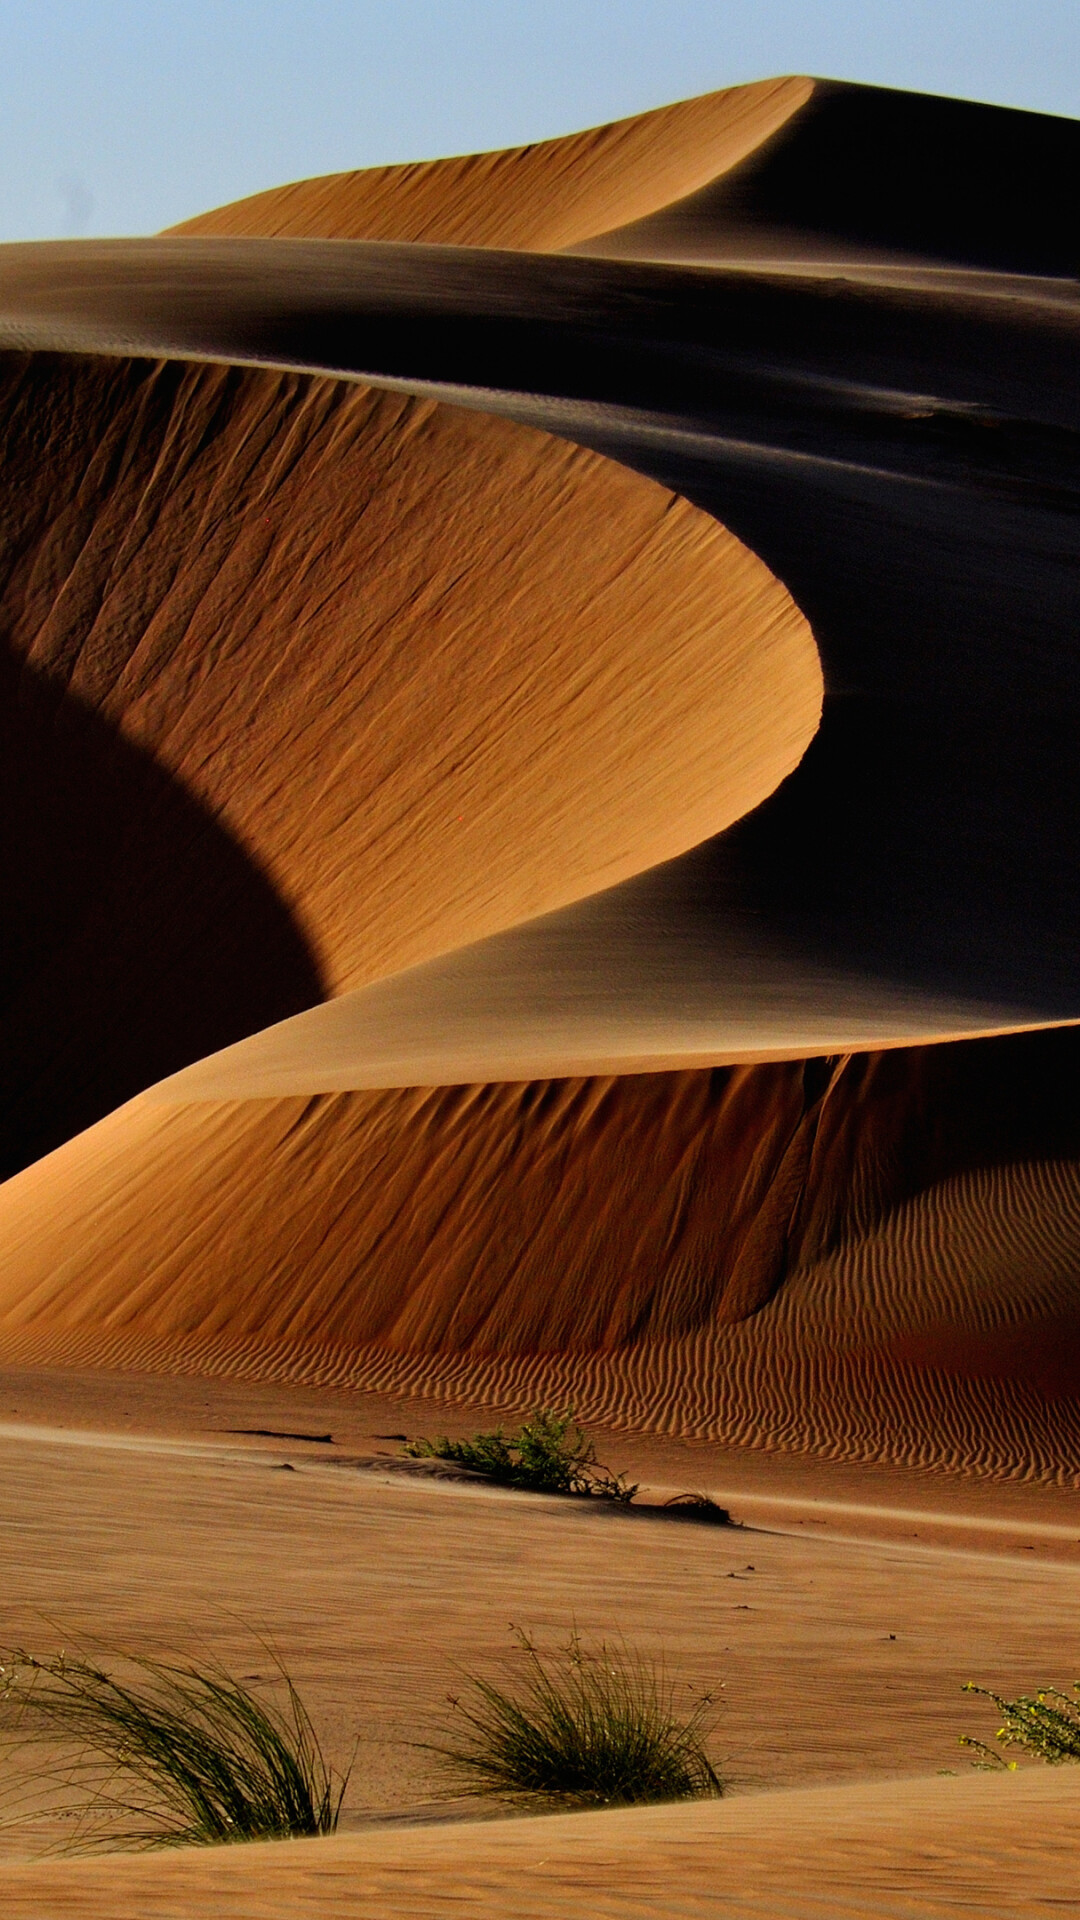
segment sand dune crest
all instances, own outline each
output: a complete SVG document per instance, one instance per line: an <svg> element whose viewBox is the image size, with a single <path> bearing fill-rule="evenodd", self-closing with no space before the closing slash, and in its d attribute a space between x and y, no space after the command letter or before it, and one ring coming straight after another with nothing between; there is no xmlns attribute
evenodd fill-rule
<svg viewBox="0 0 1080 1920"><path fill-rule="evenodd" d="M641 218L695 190L733 166L769 137L812 96L813 82L790 77L721 91L577 134L504 151L327 176L290 184L194 217L169 230L176 235L250 235L389 240L554 251L612 227Z"/></svg>

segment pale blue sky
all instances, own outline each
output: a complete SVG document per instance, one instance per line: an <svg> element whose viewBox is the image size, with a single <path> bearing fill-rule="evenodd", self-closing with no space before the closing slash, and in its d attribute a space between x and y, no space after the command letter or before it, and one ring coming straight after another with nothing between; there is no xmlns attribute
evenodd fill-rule
<svg viewBox="0 0 1080 1920"><path fill-rule="evenodd" d="M794 70L959 95L1080 117L1080 0L686 0L186 0L0 0L0 239L153 231L196 211L288 179L351 167L511 144L564 132L724 85Z"/></svg>

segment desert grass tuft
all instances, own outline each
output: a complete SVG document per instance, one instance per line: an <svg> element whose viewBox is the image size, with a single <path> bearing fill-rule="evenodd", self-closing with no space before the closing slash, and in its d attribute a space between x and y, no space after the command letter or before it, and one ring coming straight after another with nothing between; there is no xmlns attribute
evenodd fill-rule
<svg viewBox="0 0 1080 1920"><path fill-rule="evenodd" d="M275 1656L283 1702L274 1704L215 1666L176 1666L145 1658L126 1661L132 1677L122 1680L89 1657L60 1655L42 1661L20 1649L3 1657L0 1724L24 1746L57 1745L61 1754L30 1777L37 1787L51 1788L65 1817L75 1822L72 1843L153 1848L329 1834L335 1830L347 1781L327 1766L311 1720L290 1678Z"/></svg>
<svg viewBox="0 0 1080 1920"><path fill-rule="evenodd" d="M676 1517L708 1525L731 1527L732 1523L730 1511L720 1505L709 1495L702 1492L688 1492L673 1496L664 1502L662 1510Z"/></svg>
<svg viewBox="0 0 1080 1920"><path fill-rule="evenodd" d="M1032 1758L1050 1765L1057 1765L1080 1762L1080 1682L1074 1683L1071 1694L1049 1686L1031 1695L1009 1700L995 1691L968 1682L963 1690L989 1698L998 1709L1002 1722L994 1737L1001 1747L1017 1749ZM1008 1760L995 1748L964 1734L959 1743L974 1752L973 1766L985 1770L1015 1770L1017 1762Z"/></svg>
<svg viewBox="0 0 1080 1920"><path fill-rule="evenodd" d="M443 1437L432 1440L421 1438L406 1442L405 1452L414 1457L450 1461L507 1487L545 1493L597 1497L628 1505L639 1489L627 1483L625 1475L615 1475L598 1463L594 1446L574 1420L573 1408L563 1412L538 1408L516 1433L506 1434L501 1428L456 1441Z"/></svg>
<svg viewBox="0 0 1080 1920"><path fill-rule="evenodd" d="M517 1630L516 1674L504 1685L470 1674L467 1694L449 1696L454 1718L447 1742L429 1743L469 1791L525 1803L572 1807L616 1806L720 1796L724 1786L705 1750L714 1695L701 1693L688 1714L677 1711L674 1687L662 1670L624 1647L603 1642L590 1651L576 1633L552 1654L542 1654L526 1633Z"/></svg>

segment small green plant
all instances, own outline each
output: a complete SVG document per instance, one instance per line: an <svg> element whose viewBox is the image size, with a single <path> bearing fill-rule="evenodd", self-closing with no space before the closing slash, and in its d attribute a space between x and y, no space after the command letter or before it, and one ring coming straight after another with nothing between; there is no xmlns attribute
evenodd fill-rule
<svg viewBox="0 0 1080 1920"><path fill-rule="evenodd" d="M310 1718L286 1672L274 1656L285 1697L282 1707L261 1699L218 1668L179 1667L147 1659L127 1661L134 1677L122 1681L89 1658L61 1655L42 1661L19 1649L4 1657L0 1673L0 1725L25 1741L59 1743L63 1756L31 1777L54 1788L65 1816L76 1820L75 1839L149 1848L326 1834L335 1831L348 1778L327 1767Z"/></svg>
<svg viewBox="0 0 1080 1920"><path fill-rule="evenodd" d="M576 1423L572 1408L563 1413L540 1408L514 1433L505 1433L501 1428L458 1441L445 1438L408 1440L404 1452L415 1458L431 1458L453 1462L505 1486L537 1492L596 1497L627 1504L634 1500L639 1487L627 1484L625 1475L614 1475L598 1463L594 1446Z"/></svg>
<svg viewBox="0 0 1080 1920"><path fill-rule="evenodd" d="M553 1654L544 1656L525 1632L515 1630L520 1671L506 1687L470 1674L468 1695L449 1696L456 1718L448 1742L430 1745L473 1792L532 1803L543 1801L568 1807L617 1806L722 1795L723 1785L705 1750L713 1695L702 1693L688 1715L676 1711L673 1686L662 1671L624 1647L601 1643L590 1652L576 1633Z"/></svg>
<svg viewBox="0 0 1080 1920"><path fill-rule="evenodd" d="M1071 1694L1052 1687L1042 1688L1033 1695L1009 1700L996 1692L968 1682L963 1690L981 1695L993 1701L1003 1720L994 1737L1003 1748L1014 1747L1033 1758L1054 1766L1080 1762L1080 1682L1074 1683ZM961 1735L960 1744L974 1751L973 1765L983 1770L1015 1770L1017 1762L1006 1759L995 1749L969 1736Z"/></svg>

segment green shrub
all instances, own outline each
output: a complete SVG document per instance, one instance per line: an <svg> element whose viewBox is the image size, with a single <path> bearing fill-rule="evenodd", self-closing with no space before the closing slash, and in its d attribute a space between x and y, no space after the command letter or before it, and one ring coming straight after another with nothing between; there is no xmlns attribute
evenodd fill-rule
<svg viewBox="0 0 1080 1920"><path fill-rule="evenodd" d="M77 1816L76 1839L88 1834L109 1844L156 1847L326 1834L335 1831L347 1779L327 1767L310 1718L285 1670L275 1661L285 1697L282 1707L257 1698L246 1686L216 1668L178 1667L147 1659L129 1661L134 1678L122 1681L90 1659L62 1655L41 1661L21 1650L3 1657L0 1724L27 1742L55 1742L75 1755L32 1776L60 1791L66 1814Z"/></svg>
<svg viewBox="0 0 1080 1920"><path fill-rule="evenodd" d="M675 1710L674 1688L663 1673L624 1647L602 1643L589 1652L576 1634L552 1655L543 1656L526 1633L517 1632L520 1673L505 1686L470 1675L468 1695L449 1697L456 1716L448 1742L430 1744L472 1792L536 1804L539 1800L568 1807L615 1806L722 1795L723 1785L706 1752L707 1723L714 1696L702 1694L688 1715Z"/></svg>
<svg viewBox="0 0 1080 1920"><path fill-rule="evenodd" d="M625 1475L613 1475L597 1462L594 1446L575 1422L572 1408L563 1414L540 1408L515 1433L507 1434L501 1428L459 1441L419 1438L406 1443L405 1452L413 1457L447 1460L508 1487L546 1493L598 1497L629 1505L639 1489L626 1483Z"/></svg>
<svg viewBox="0 0 1080 1920"><path fill-rule="evenodd" d="M1015 1747L1031 1757L1052 1765L1080 1762L1080 1681L1073 1685L1071 1694L1049 1687L1011 1701L992 1690L968 1682L964 1689L991 1699L997 1707L1002 1721L994 1736L1003 1748ZM973 1750L976 1756L972 1764L984 1770L1015 1769L1016 1761L1009 1762L996 1750L969 1736L960 1736L960 1744Z"/></svg>

